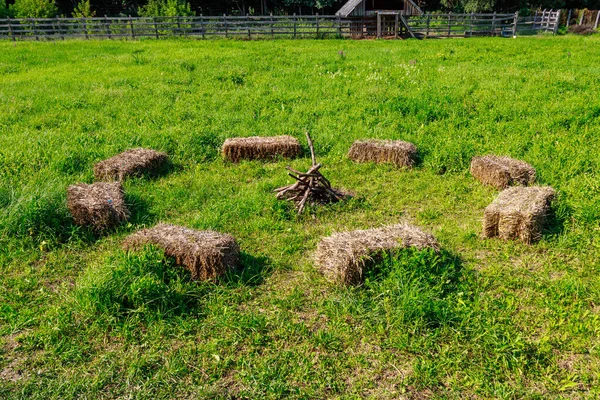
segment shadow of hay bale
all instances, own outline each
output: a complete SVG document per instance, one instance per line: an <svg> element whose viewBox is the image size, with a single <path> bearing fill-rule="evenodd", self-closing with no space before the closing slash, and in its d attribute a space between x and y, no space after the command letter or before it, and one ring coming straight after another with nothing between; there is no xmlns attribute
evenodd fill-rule
<svg viewBox="0 0 600 400"><path fill-rule="evenodd" d="M266 277L273 272L273 266L270 258L264 255L257 256L241 251L239 252L240 262L237 267L228 271L221 279L222 282L228 284L240 285L253 287L263 284Z"/></svg>
<svg viewBox="0 0 600 400"><path fill-rule="evenodd" d="M156 221L156 215L151 212L149 203L138 195L127 192L125 195L125 203L129 209L130 215L129 222L134 225L153 225Z"/></svg>

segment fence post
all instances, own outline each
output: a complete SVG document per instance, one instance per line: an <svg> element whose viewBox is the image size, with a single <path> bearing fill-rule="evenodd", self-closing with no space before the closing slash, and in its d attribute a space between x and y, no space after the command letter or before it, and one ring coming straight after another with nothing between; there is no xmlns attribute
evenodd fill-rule
<svg viewBox="0 0 600 400"><path fill-rule="evenodd" d="M57 24L60 38L63 40L65 40L65 38L62 29L61 19L58 17L55 19L57 20Z"/></svg>
<svg viewBox="0 0 600 400"><path fill-rule="evenodd" d="M431 17L430 14L427 14L427 26L426 35L428 38L430 31L430 21Z"/></svg>
<svg viewBox="0 0 600 400"><path fill-rule="evenodd" d="M159 35L157 27L156 17L153 17L153 24L155 32L155 36L157 40L159 37Z"/></svg>
<svg viewBox="0 0 600 400"><path fill-rule="evenodd" d="M516 11L514 16L513 33L513 38L516 38L517 31L518 17L518 11Z"/></svg>
<svg viewBox="0 0 600 400"><path fill-rule="evenodd" d="M342 27L341 16L339 15L337 15L338 31L339 38L340 37L342 37Z"/></svg>
<svg viewBox="0 0 600 400"><path fill-rule="evenodd" d="M205 39L205 35L204 18L202 13L200 16L200 27L202 38L203 39Z"/></svg>
<svg viewBox="0 0 600 400"><path fill-rule="evenodd" d="M496 12L493 13L492 22L492 27L491 32L492 36L496 36L496 27L495 29L496 21Z"/></svg>
<svg viewBox="0 0 600 400"><path fill-rule="evenodd" d="M579 24L577 25L582 25L585 14L585 11L584 10L580 10L581 15L579 20Z"/></svg>
<svg viewBox="0 0 600 400"><path fill-rule="evenodd" d="M569 10L566 22L566 27L568 28L570 24L570 20L572 15L572 9L569 9Z"/></svg>
<svg viewBox="0 0 600 400"><path fill-rule="evenodd" d="M474 12L471 13L470 24L470 36L473 36L473 26Z"/></svg>
<svg viewBox="0 0 600 400"><path fill-rule="evenodd" d="M179 36L182 36L182 33L180 21L180 16L177 16L177 28Z"/></svg>
<svg viewBox="0 0 600 400"><path fill-rule="evenodd" d="M88 34L87 27L86 18L82 18L83 26L84 31L85 39L89 39Z"/></svg>
<svg viewBox="0 0 600 400"><path fill-rule="evenodd" d="M227 18L226 14L223 14L224 25L225 31L225 37L228 37L228 31Z"/></svg>
<svg viewBox="0 0 600 400"><path fill-rule="evenodd" d="M104 20L105 28L107 33L108 39L111 39L111 34L110 27L108 23L108 21L106 16L105 14Z"/></svg>
<svg viewBox="0 0 600 400"><path fill-rule="evenodd" d="M398 38L399 22L399 15L397 12L395 15L394 36L396 38Z"/></svg>
<svg viewBox="0 0 600 400"><path fill-rule="evenodd" d="M131 34L132 39L135 39L135 34L133 22L131 15L129 15L129 22Z"/></svg>
<svg viewBox="0 0 600 400"><path fill-rule="evenodd" d="M9 33L12 40L12 41L16 41L14 33L12 29L10 17L7 17Z"/></svg>
<svg viewBox="0 0 600 400"><path fill-rule="evenodd" d="M452 15L451 11L448 15L448 32L447 36L450 37L451 37L451 13Z"/></svg>
<svg viewBox="0 0 600 400"><path fill-rule="evenodd" d="M317 13L315 14L316 24L316 33L318 39L319 36L319 21L318 16L319 18L319 13Z"/></svg>
<svg viewBox="0 0 600 400"><path fill-rule="evenodd" d="M294 34L293 38L296 39L297 37L297 20L296 13L294 13L293 16L293 36Z"/></svg>
<svg viewBox="0 0 600 400"><path fill-rule="evenodd" d="M274 37L274 27L273 14L271 11L270 15L270 19L271 35L273 39Z"/></svg>
<svg viewBox="0 0 600 400"><path fill-rule="evenodd" d="M39 39L36 27L35 21L34 19L30 19L30 23L36 40L40 40Z"/></svg>
<svg viewBox="0 0 600 400"><path fill-rule="evenodd" d="M598 10L597 13L595 22L594 27L594 29L597 29L599 25L600 21L600 10Z"/></svg>
<svg viewBox="0 0 600 400"><path fill-rule="evenodd" d="M247 12L246 17L248 32L248 38L251 39L250 21L250 18L248 13Z"/></svg>
<svg viewBox="0 0 600 400"><path fill-rule="evenodd" d="M382 37L382 29L381 24L382 20L381 15L378 11L377 14L377 37L378 39Z"/></svg>
<svg viewBox="0 0 600 400"><path fill-rule="evenodd" d="M554 24L553 34L556 35L560 24L561 14L562 11L559 9L556 15L555 26Z"/></svg>

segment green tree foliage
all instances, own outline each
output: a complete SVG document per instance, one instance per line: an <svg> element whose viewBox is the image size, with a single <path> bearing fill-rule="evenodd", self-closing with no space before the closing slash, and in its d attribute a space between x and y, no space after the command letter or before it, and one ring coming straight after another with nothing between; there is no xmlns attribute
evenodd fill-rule
<svg viewBox="0 0 600 400"><path fill-rule="evenodd" d="M79 18L88 18L93 17L97 14L95 12L91 10L91 7L90 0L83 0L76 6L72 14L72 17Z"/></svg>
<svg viewBox="0 0 600 400"><path fill-rule="evenodd" d="M144 6L140 7L138 12L140 16L184 16L195 15L192 11L189 3L184 0L151 0Z"/></svg>
<svg viewBox="0 0 600 400"><path fill-rule="evenodd" d="M3 0L0 0L0 18L4 18L8 16L8 8Z"/></svg>
<svg viewBox="0 0 600 400"><path fill-rule="evenodd" d="M59 11L53 0L16 0L14 4L10 6L9 10L12 15L17 18L51 18L56 16Z"/></svg>

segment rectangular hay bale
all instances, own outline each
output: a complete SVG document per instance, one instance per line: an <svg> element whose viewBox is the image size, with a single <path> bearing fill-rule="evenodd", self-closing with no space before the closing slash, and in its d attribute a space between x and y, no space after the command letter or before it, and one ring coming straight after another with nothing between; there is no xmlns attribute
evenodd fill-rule
<svg viewBox="0 0 600 400"><path fill-rule="evenodd" d="M435 238L417 227L407 224L399 224L380 228L337 233L322 239L317 247L316 256L316 261L318 268L329 280L346 285L354 285L362 283L364 270L368 263L384 254L411 247L419 249L432 248L438 250L439 246Z"/></svg>
<svg viewBox="0 0 600 400"><path fill-rule="evenodd" d="M99 182L90 185L86 184L79 184L70 186L67 190L67 204L70 212L76 225L85 226L91 226L95 231L100 231L115 227L128 220L130 216L129 211L125 203L123 186L118 182L107 183L105 182Z"/></svg>
<svg viewBox="0 0 600 400"><path fill-rule="evenodd" d="M505 240L518 239L527 244L531 244L541 238L543 226L551 210L551 204L557 193L550 187L512 187L502 191L499 195L484 211L483 234L484 238L498 237Z"/></svg>
<svg viewBox="0 0 600 400"><path fill-rule="evenodd" d="M238 265L239 261L239 246L233 236L212 231L200 231L174 225L160 224L152 228L139 231L129 236L123 244L124 248L130 250L138 250L149 244L162 248L167 256L175 258L177 264L183 266L191 272L192 280L208 280L221 276Z"/></svg>
<svg viewBox="0 0 600 400"><path fill-rule="evenodd" d="M99 181L112 181L116 180L121 181L129 177L146 175L156 175L168 165L168 154L151 149L135 148L126 151L108 159L97 163L94 167L94 171L95 179Z"/></svg>
<svg viewBox="0 0 600 400"><path fill-rule="evenodd" d="M297 157L301 152L301 147L299 141L294 137L287 135L282 136L264 137L229 138L225 141L222 147L222 152L223 158L232 162L236 163L242 160L272 160L278 157L289 158Z"/></svg>
<svg viewBox="0 0 600 400"><path fill-rule="evenodd" d="M536 175L536 170L529 164L523 161L503 156L486 155L472 158L470 170L473 177L484 184L489 185L501 190L514 185L528 186L534 183Z"/></svg>
<svg viewBox="0 0 600 400"><path fill-rule="evenodd" d="M413 143L397 140L386 140L370 139L368 140L358 140L354 142L349 151L348 156L351 160L361 163L369 162L382 163L392 163L399 167L411 168L416 164L417 148Z"/></svg>

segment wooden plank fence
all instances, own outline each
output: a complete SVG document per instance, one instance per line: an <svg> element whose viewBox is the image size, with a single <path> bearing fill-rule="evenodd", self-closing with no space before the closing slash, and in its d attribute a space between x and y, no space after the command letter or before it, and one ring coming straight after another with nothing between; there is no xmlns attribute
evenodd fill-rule
<svg viewBox="0 0 600 400"><path fill-rule="evenodd" d="M509 36L547 31L556 32L559 19L559 12L549 12L541 16L527 19L519 18L517 14L426 14L410 17L403 17L404 24L395 23L382 30L378 23L378 17L352 17L344 18L328 15L307 15L232 16L126 17L64 18L40 19L0 19L0 39L16 40L69 39L73 38L96 39L183 37L211 38L216 37L224 37L254 39L259 38L318 38L379 36L396 37L403 33L418 37L464 37L488 35ZM408 32L403 31L408 26Z"/></svg>

